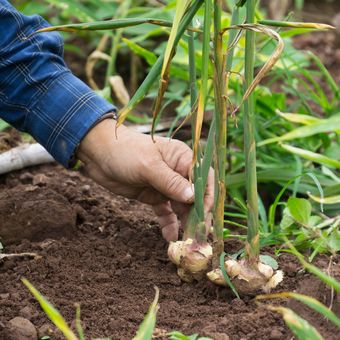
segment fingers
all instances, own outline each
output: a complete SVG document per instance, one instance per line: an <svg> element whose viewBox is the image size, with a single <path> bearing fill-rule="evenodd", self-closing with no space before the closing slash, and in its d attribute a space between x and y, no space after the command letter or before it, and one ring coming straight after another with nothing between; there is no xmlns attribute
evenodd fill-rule
<svg viewBox="0 0 340 340"><path fill-rule="evenodd" d="M194 199L194 192L193 187L187 179L177 172L171 169L164 161L160 160L150 168L151 171L147 174L147 179L150 185L158 191L169 199L175 201L188 204L193 203Z"/></svg>
<svg viewBox="0 0 340 340"><path fill-rule="evenodd" d="M174 213L172 209L169 200L168 202L164 202L153 206L153 209L158 218L161 227L162 233L164 239L169 242L178 240L178 233L179 227L177 217L175 213Z"/></svg>

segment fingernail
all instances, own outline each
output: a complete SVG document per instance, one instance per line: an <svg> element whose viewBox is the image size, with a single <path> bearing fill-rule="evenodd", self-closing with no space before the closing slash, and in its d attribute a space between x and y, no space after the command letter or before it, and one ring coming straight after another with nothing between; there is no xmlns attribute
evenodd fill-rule
<svg viewBox="0 0 340 340"><path fill-rule="evenodd" d="M183 198L186 202L190 203L194 201L194 189L193 184L191 187L187 187L184 191L183 194Z"/></svg>

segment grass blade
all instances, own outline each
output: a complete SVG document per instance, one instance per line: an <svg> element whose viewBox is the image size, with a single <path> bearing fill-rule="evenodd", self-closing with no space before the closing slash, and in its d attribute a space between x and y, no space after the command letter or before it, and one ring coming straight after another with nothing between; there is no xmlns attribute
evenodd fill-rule
<svg viewBox="0 0 340 340"><path fill-rule="evenodd" d="M324 133L336 132L340 130L340 115L338 114L327 119L323 119L313 124L297 128L279 137L270 138L258 143L258 146L261 146L276 142L280 142L297 139L312 136L317 134Z"/></svg>
<svg viewBox="0 0 340 340"><path fill-rule="evenodd" d="M32 34L54 31L74 32L81 31L104 30L113 30L123 28L136 26L144 24L151 24L159 26L168 27L172 27L172 22L170 21L161 20L156 18L127 18L123 19L118 19L99 21L88 22L86 23L70 24L54 26L47 27L40 29ZM189 26L188 29L199 33L199 30Z"/></svg>
<svg viewBox="0 0 340 340"><path fill-rule="evenodd" d="M220 256L220 268L222 272L224 278L227 283L234 294L239 300L240 298L240 297L235 287L231 281L231 280L227 273L225 269L224 261L227 254L224 251Z"/></svg>
<svg viewBox="0 0 340 340"><path fill-rule="evenodd" d="M158 302L159 296L159 291L158 287L155 287L155 291L156 291L154 300L149 308L148 312L145 317L138 330L136 336L132 339L135 340L150 340L152 339L152 335L155 327L156 322L156 318L157 312L159 308Z"/></svg>
<svg viewBox="0 0 340 340"><path fill-rule="evenodd" d="M187 0L183 1L176 1L176 9L170 34L164 53L163 62L161 72L160 83L157 97L155 103L153 113L153 120L152 124L151 135L153 136L156 124L161 108L161 104L166 90L168 86L169 78L169 73L171 61L175 54L176 37L178 33L180 23L191 1L192 0Z"/></svg>
<svg viewBox="0 0 340 340"><path fill-rule="evenodd" d="M291 330L299 340L321 340L323 339L317 330L304 319L298 315L290 309L282 307L270 306L265 306L270 310L280 313L283 317L286 324Z"/></svg>
<svg viewBox="0 0 340 340"><path fill-rule="evenodd" d="M327 307L314 298L301 294L290 292L282 292L282 293L262 295L257 296L256 299L259 300L263 300L277 298L293 298L303 303L313 309L317 312L321 314L332 322L337 326L340 327L340 318L339 318Z"/></svg>
<svg viewBox="0 0 340 340"><path fill-rule="evenodd" d="M319 23L299 22L280 21L274 20L261 20L257 22L263 25L278 27L295 28L315 29L322 30L334 30L335 28L336 27L327 24Z"/></svg>
<svg viewBox="0 0 340 340"><path fill-rule="evenodd" d="M315 123L317 123L321 121L321 119L308 115L300 114L288 113L284 113L279 110L276 110L276 113L280 116L288 121L305 125L311 125Z"/></svg>
<svg viewBox="0 0 340 340"><path fill-rule="evenodd" d="M286 144L280 144L281 147L285 150L293 154L300 156L300 157L311 161L320 164L336 168L340 168L340 161L333 159L323 155L300 148L296 147Z"/></svg>
<svg viewBox="0 0 340 340"><path fill-rule="evenodd" d="M310 193L308 193L308 196L313 200L321 204L335 204L340 203L340 195L338 195L327 197L319 197L315 196Z"/></svg>
<svg viewBox="0 0 340 340"><path fill-rule="evenodd" d="M310 272L316 276L326 284L333 288L338 293L340 293L340 284L337 280L330 276L326 274L321 270L317 267L306 261L301 253L300 254L297 250L286 237L285 241L288 246L291 250L291 251L299 260L302 265Z"/></svg>
<svg viewBox="0 0 340 340"><path fill-rule="evenodd" d="M41 295L39 291L26 279L22 279L22 281L39 303L41 307L46 314L55 325L63 334L67 340L78 340L77 336L72 331L67 324L65 320L62 316L50 303L46 298Z"/></svg>

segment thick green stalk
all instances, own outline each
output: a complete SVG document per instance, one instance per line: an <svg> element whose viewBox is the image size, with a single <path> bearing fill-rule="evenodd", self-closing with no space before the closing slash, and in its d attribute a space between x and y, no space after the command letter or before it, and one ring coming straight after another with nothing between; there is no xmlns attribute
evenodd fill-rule
<svg viewBox="0 0 340 340"><path fill-rule="evenodd" d="M195 40L193 32L189 32L188 46L189 48L189 60L190 94L190 101L192 110L194 110L197 100L198 95L196 70L195 55ZM191 238L194 239L196 235L196 229L200 219L197 213L197 202L197 193L195 190L195 203L192 207L186 224L184 227L184 235L183 239ZM198 168L195 164L193 171L194 181L199 177ZM192 138L193 144L195 141L195 130L196 129L192 128ZM193 127L195 124L195 115L193 115ZM196 182L195 185L196 188Z"/></svg>
<svg viewBox="0 0 340 340"><path fill-rule="evenodd" d="M224 204L226 195L225 180L226 156L227 119L227 111L225 87L225 59L223 53L221 26L222 0L215 0L214 5L214 73L215 118L216 125L215 146L215 194L214 217L214 246L213 244L214 260L213 267L218 267L220 254L224 251L223 235L224 219Z"/></svg>
<svg viewBox="0 0 340 340"><path fill-rule="evenodd" d="M259 231L258 208L257 176L256 171L256 158L255 125L254 98L254 94L250 94L244 103L244 148L246 159L245 163L246 181L248 217L248 229L247 236L246 255L250 263L254 264L258 261L259 255ZM249 87L254 77L255 43L255 34L252 30L247 30L246 35L245 68L245 85L246 89ZM247 8L247 23L254 23L256 0L248 0L246 4Z"/></svg>
<svg viewBox="0 0 340 340"><path fill-rule="evenodd" d="M212 0L205 0L204 24L203 33L201 80L199 95L197 90L196 81L195 45L193 33L190 33L189 38L189 58L191 105L193 112L192 132L194 155L194 162L193 166L195 191L195 201L194 206L197 218L195 239L200 242L206 242L206 233L204 207L204 182L206 182L202 176L202 154L200 146L200 136L205 107L208 95L209 64L210 42L211 15L212 13ZM193 223L194 221L190 219L190 226L188 226L188 231L192 234L194 227Z"/></svg>

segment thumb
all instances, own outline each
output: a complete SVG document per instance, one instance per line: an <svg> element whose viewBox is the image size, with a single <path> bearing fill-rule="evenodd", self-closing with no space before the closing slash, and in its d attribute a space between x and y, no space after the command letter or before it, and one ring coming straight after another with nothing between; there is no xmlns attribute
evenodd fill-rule
<svg viewBox="0 0 340 340"><path fill-rule="evenodd" d="M149 184L166 197L171 200L183 203L189 204L193 203L194 199L194 189L192 184L188 180L178 173L172 170L166 163L162 162L156 166L149 172L148 179Z"/></svg>

